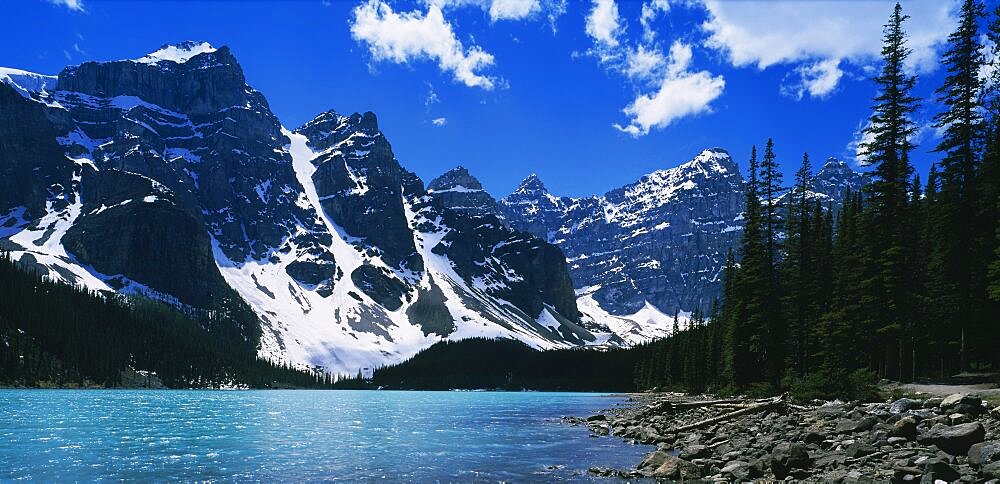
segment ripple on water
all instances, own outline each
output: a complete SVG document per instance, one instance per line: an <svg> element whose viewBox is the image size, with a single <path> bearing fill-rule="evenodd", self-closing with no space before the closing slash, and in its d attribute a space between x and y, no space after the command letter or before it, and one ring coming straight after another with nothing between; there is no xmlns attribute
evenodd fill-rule
<svg viewBox="0 0 1000 484"><path fill-rule="evenodd" d="M44 481L118 479L147 480L314 480L319 479L423 481L446 480L503 480L522 481L588 479L584 471L591 466L632 467L649 448L629 445L614 439L592 439L584 426L572 427L557 421L561 415L586 415L616 403L613 398L584 394L458 392L282 391L220 392L206 391L72 391L0 390L0 474L0 480L23 479Z"/></svg>

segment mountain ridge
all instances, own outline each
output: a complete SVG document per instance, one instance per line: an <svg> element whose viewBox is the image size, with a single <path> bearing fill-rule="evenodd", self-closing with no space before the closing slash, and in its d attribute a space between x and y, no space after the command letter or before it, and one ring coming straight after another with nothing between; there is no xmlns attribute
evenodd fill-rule
<svg viewBox="0 0 1000 484"><path fill-rule="evenodd" d="M600 196L571 198L552 195L537 175L528 176L515 192L497 201L467 169L458 167L426 183L401 165L373 112L344 115L328 109L296 129L285 128L271 111L265 96L248 84L231 49L200 42L169 44L139 59L81 63L50 77L13 69L0 69L0 107L13 115L0 122L0 161L11 168L0 196L0 249L9 251L17 262L54 278L91 289L147 296L181 308L254 315L213 328L257 347L260 356L299 367L354 374L357 369L401 361L437 341L480 337L509 337L541 349L602 345L630 345L669 335L675 317L683 326L690 312L710 302L724 255L718 251L735 240L741 211L742 179L728 152L713 147L677 167L655 171ZM831 175L831 187L850 182ZM846 175L837 165L830 173Z"/></svg>
<svg viewBox="0 0 1000 484"><path fill-rule="evenodd" d="M495 205L506 214L505 221L513 227L536 235L562 247L567 254L581 310L595 321L618 322L623 318L648 322L645 329L671 325L675 311L682 327L693 310L710 311L712 297L718 295L721 269L728 249L736 249L742 211L743 183L739 168L725 149L715 147L705 149L689 160L671 168L657 169L622 187L610 189L602 195L571 197L552 195L537 174L529 174L511 194L498 201L491 197L478 200L444 201L480 211L495 210ZM669 261L671 254L658 250L659 242L646 240L648 234L670 229L672 210L661 210L677 197L683 198L687 192L695 193L694 198L726 196L718 206L726 207L726 215L706 211L704 220L681 218L692 238L696 229L710 239L707 247L685 252L682 244L680 256L673 256L673 269L661 270L665 256ZM815 186L811 197L838 209L846 190L858 191L867 177L851 169L846 162L831 157L814 175ZM642 296L667 294L667 301L635 297L629 302L608 294L608 278L592 266L621 260L623 251L633 264L630 269L621 264L618 272L626 276L610 284ZM703 267L694 269L713 276L697 282L671 280L667 270L673 270L685 276L679 260L691 256L707 260ZM699 288L690 295L709 294L697 300L683 295L691 286ZM653 279L655 283L637 291L643 283L629 280ZM686 201L677 206L683 209L689 207ZM717 225L718 229L712 234L710 225ZM702 210L712 208L702 202ZM629 241L638 241L638 249Z"/></svg>
<svg viewBox="0 0 1000 484"><path fill-rule="evenodd" d="M482 336L518 338L537 348L569 347L616 339L613 334L598 337L581 327L563 256L557 248L499 224L487 225L443 207L425 192L423 181L399 165L372 112L342 116L328 110L294 131L284 128L270 110L265 97L249 85L230 49L194 43L168 46L136 60L85 63L63 69L53 87L48 81L19 91L8 74L0 90L0 101L26 113L19 122L34 118L38 122L0 129L0 137L23 137L33 141L24 150L46 147L46 152L26 157L7 149L6 155L26 161L17 171L37 186L0 203L3 244L22 265L30 265L54 278L98 290L143 294L176 305L227 311L225 304L250 306L259 322L229 329L259 348L261 356L306 368L352 374L360 368L400 361L438 340ZM160 272L149 273L160 262Z"/></svg>

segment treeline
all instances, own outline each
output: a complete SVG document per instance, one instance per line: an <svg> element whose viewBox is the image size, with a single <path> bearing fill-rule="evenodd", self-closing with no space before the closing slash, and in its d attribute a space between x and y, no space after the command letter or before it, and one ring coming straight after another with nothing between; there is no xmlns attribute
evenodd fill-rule
<svg viewBox="0 0 1000 484"><path fill-rule="evenodd" d="M119 295L93 292L52 281L18 267L7 254L0 253L0 386L114 387L135 383L137 375L155 372L156 377L141 381L143 385L156 380L169 388L216 387L222 385L247 385L254 388L283 387L323 387L333 383L330 377L295 370L258 359L255 345L232 331L214 330L258 323L237 306L228 311L200 311L182 312L170 306L143 298L127 298Z"/></svg>
<svg viewBox="0 0 1000 484"><path fill-rule="evenodd" d="M943 108L933 125L945 134L932 151L940 156L924 186L910 162L916 128L911 116L921 101L911 94L917 80L903 69L909 53L903 26L907 17L897 3L884 31L883 66L874 80L877 87L862 152L872 171L872 180L861 193L847 194L838 214L811 195L812 171L806 154L787 195L778 199L785 190L771 139L758 161L756 147L751 151L742 242L738 254L730 254L724 273L724 296L705 323L697 316L689 329L639 350L644 352L634 376L638 388L674 387L692 390L774 392L791 389L804 396L848 396L867 392L867 383L879 377L905 381L923 377L940 377L967 370L1000 369L1000 124L997 85L1000 74L1000 6L987 20L983 5L977 0L962 3L958 28L951 34L943 62L948 74L935 99ZM984 53L983 36L993 51Z"/></svg>
<svg viewBox="0 0 1000 484"><path fill-rule="evenodd" d="M459 341L444 341L434 344L403 363L376 369L372 380L366 382L359 375L353 378L342 379L335 384L335 388L352 389L373 388L421 390L482 389L564 391L633 391L632 370L638 362L638 353L624 349L611 349L604 351L573 349L538 351L517 340L473 338Z"/></svg>

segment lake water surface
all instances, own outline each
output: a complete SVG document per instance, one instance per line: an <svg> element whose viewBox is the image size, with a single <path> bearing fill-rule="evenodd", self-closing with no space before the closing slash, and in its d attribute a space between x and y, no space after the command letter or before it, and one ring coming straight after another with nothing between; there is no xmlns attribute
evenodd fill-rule
<svg viewBox="0 0 1000 484"><path fill-rule="evenodd" d="M573 427L558 421L562 415L586 416L621 401L616 397L573 393L330 391L284 391L0 390L0 480L23 479L50 481L110 479L169 480L320 480L466 481L587 479L586 469L594 465L632 468L650 448L627 444L616 438L593 438L584 426Z"/></svg>

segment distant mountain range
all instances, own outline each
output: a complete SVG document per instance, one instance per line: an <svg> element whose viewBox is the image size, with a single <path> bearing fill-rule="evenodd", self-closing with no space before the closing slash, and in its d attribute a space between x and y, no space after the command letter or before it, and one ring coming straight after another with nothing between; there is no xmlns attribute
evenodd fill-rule
<svg viewBox="0 0 1000 484"><path fill-rule="evenodd" d="M344 115L328 110L295 130L281 126L263 95L247 84L240 66L228 48L189 42L167 46L136 60L82 63L50 77L9 68L0 74L0 247L21 264L56 279L98 290L144 295L183 308L226 311L246 302L258 318L226 329L257 345L262 356L300 366L352 374L362 367L397 362L440 340L482 336L515 338L537 348L632 344L668 334L673 313L705 306L717 293L726 251L739 240L743 178L725 150L709 149L676 168L660 170L602 196L571 198L552 196L536 176L528 177L514 193L497 202L465 168L456 168L427 184L399 164L373 113ZM816 193L837 203L845 188L858 189L863 178L841 162L830 161L817 174Z"/></svg>
<svg viewBox="0 0 1000 484"><path fill-rule="evenodd" d="M528 232L560 247L565 252L585 323L607 324L609 317L661 323L679 312L682 322L696 307L707 311L712 299L720 295L720 278L728 250L736 247L742 234L743 178L729 153L719 148L708 149L675 168L655 171L630 184L598 196L571 198L552 195L536 175L529 175L514 192L498 201L484 192L480 183L461 166L432 181L430 193L447 206L468 213L496 215L511 227ZM851 169L846 162L830 158L816 174L811 197L838 209L846 190L857 191L864 185L865 176ZM643 325L636 339L652 337L648 325Z"/></svg>

